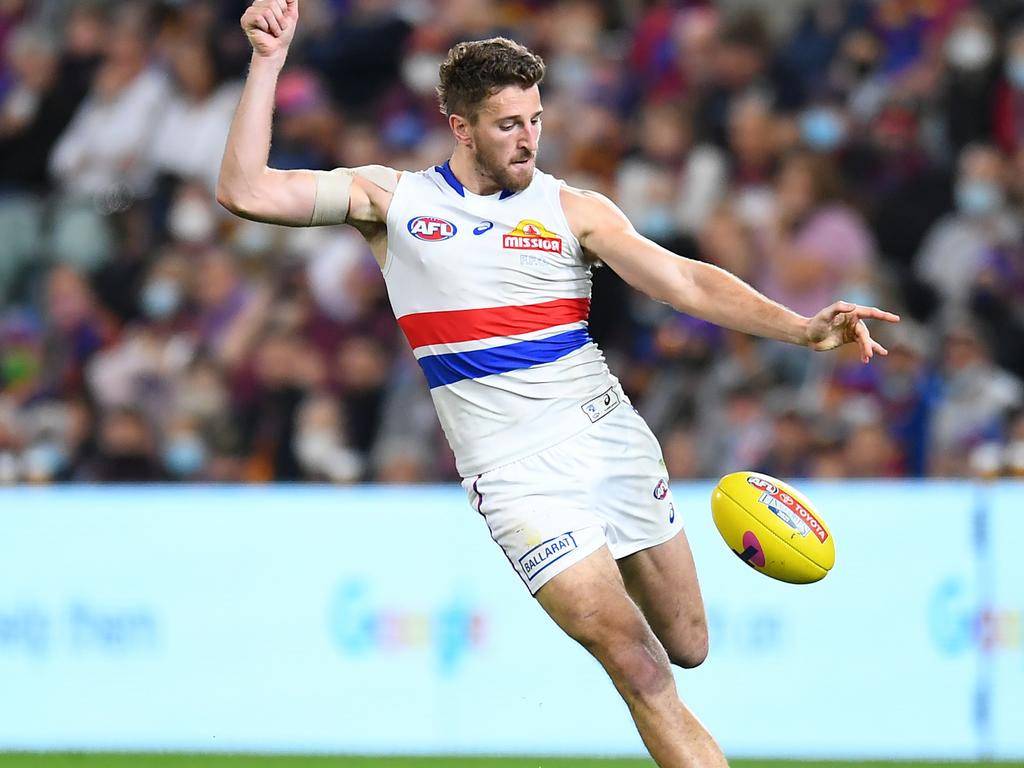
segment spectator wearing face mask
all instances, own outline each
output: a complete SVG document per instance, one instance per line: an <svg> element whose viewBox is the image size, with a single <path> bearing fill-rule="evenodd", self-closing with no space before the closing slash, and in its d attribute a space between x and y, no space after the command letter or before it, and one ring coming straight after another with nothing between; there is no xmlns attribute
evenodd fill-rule
<svg viewBox="0 0 1024 768"><path fill-rule="evenodd" d="M142 287L140 301L143 317L125 329L116 343L93 357L87 369L87 375L90 391L97 402L107 407L128 407L139 410L151 424L164 425L169 417L167 404L195 353L194 335L185 308L185 288L189 266L182 256L173 253L164 256L154 264Z"/></svg>
<svg viewBox="0 0 1024 768"><path fill-rule="evenodd" d="M914 262L914 271L918 279L936 292L943 312L957 314L966 311L976 279L994 250L1012 246L1021 235L1020 217L1006 203L1005 159L995 147L983 145L971 145L960 154L958 177L955 186L956 210L934 224Z"/></svg>
<svg viewBox="0 0 1024 768"><path fill-rule="evenodd" d="M848 133L848 120L844 110L840 105L822 101L812 104L799 114L798 123L802 143L811 150L824 153L834 153L841 149L846 141Z"/></svg>
<svg viewBox="0 0 1024 768"><path fill-rule="evenodd" d="M623 209L636 224L638 231L659 243L668 244L677 236L682 225L675 215L675 201L689 144L691 125L688 114L678 104L650 102L643 106L635 131L634 150L619 166L616 175L617 197Z"/></svg>
<svg viewBox="0 0 1024 768"><path fill-rule="evenodd" d="M172 420L168 426L161 444L160 457L164 469L174 479L184 481L197 481L206 479L206 472L209 456L209 451L200 431L198 422L189 416L179 415Z"/></svg>
<svg viewBox="0 0 1024 768"><path fill-rule="evenodd" d="M991 20L980 11L972 9L961 14L946 39L944 46L945 62L943 103L945 112L944 119L948 143L957 152L970 143L985 140L992 135L993 125L992 108L998 80L997 56L998 44Z"/></svg>

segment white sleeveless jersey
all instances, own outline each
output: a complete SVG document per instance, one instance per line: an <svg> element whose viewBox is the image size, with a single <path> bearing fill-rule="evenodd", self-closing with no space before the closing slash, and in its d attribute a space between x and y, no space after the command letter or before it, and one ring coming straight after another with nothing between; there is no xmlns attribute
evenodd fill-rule
<svg viewBox="0 0 1024 768"><path fill-rule="evenodd" d="M467 477L531 456L587 428L621 401L621 390L587 331L592 273L565 218L559 197L562 181L537 170L528 188L516 194L503 192L484 197L465 190L446 164L429 170L401 175L387 215L387 255L383 270L392 307L426 377L442 427L453 450L460 474Z"/></svg>

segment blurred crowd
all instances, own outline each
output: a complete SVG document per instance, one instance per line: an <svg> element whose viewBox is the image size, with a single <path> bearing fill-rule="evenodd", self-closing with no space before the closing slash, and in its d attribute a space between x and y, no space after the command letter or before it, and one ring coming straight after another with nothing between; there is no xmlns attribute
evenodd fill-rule
<svg viewBox="0 0 1024 768"><path fill-rule="evenodd" d="M787 477L1024 476L1024 5L1017 0L827 0L762 3L617 0L301 0L301 24L276 95L272 167L325 169L379 163L402 169L428 168L446 159L453 143L434 96L438 65L453 42L503 33L546 57L541 169L614 198L642 233L680 254L718 264L805 315L841 298L901 312L902 324L875 330L891 354L863 367L853 347L826 355L721 330L638 295L608 269L595 269L591 330L632 400L661 439L672 477L711 477L745 467ZM457 477L422 376L393 319L379 270L360 237L347 227L293 230L240 221L216 205L214 190L223 145L248 63L249 47L238 25L244 1L0 0L0 481L436 481Z"/></svg>

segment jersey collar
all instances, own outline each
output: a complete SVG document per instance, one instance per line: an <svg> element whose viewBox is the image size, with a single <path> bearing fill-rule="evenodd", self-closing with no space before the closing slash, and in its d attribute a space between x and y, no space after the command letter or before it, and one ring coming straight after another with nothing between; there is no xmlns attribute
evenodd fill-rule
<svg viewBox="0 0 1024 768"><path fill-rule="evenodd" d="M435 166L435 171L437 171L450 187L456 191L461 197L465 197L465 188L455 175L450 166L450 160L446 160L444 164ZM517 193L510 190L504 189L500 193L499 200L503 200Z"/></svg>

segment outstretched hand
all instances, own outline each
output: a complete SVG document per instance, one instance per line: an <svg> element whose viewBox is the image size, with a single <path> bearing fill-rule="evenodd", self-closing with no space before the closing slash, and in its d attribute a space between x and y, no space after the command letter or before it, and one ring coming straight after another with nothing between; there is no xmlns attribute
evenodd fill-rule
<svg viewBox="0 0 1024 768"><path fill-rule="evenodd" d="M875 353L885 356L888 351L871 336L863 319L872 318L894 323L899 322L899 316L876 308L863 306L843 301L839 301L822 310L810 320L807 330L807 345L817 351L826 351L848 343L855 343L859 346L862 362L867 363Z"/></svg>
<svg viewBox="0 0 1024 768"><path fill-rule="evenodd" d="M298 0L255 0L241 17L241 25L255 52L260 56L269 57L286 54L294 35L298 20Z"/></svg>

